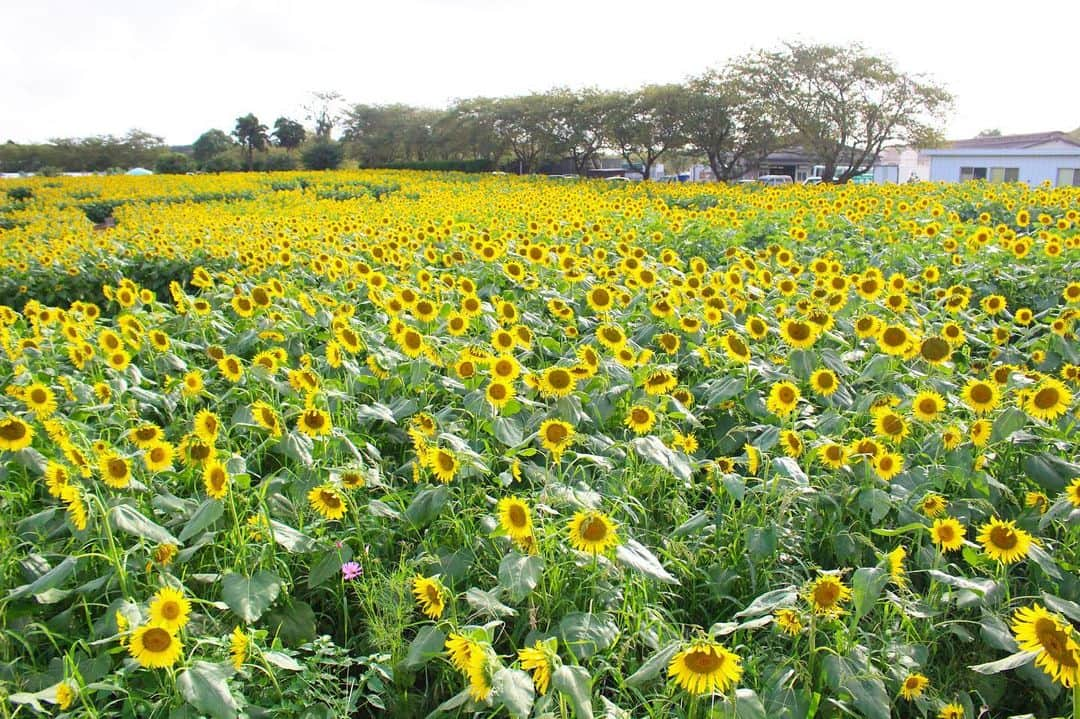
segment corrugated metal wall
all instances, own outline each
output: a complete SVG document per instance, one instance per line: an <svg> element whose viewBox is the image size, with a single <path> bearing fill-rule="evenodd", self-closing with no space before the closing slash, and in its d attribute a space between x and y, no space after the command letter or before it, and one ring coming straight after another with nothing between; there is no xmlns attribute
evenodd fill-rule
<svg viewBox="0 0 1080 719"><path fill-rule="evenodd" d="M1033 186L1046 181L1056 183L1059 168L1080 168L1080 154L1031 156L1011 155L987 155L981 154L969 156L954 155L948 156L932 156L930 177L933 181L956 182L960 180L961 167L987 167L1019 168L1019 180Z"/></svg>

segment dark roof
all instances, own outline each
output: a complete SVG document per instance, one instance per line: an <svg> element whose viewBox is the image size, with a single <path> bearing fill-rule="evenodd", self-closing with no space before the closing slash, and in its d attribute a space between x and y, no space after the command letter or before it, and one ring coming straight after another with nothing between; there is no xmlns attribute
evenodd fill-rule
<svg viewBox="0 0 1080 719"><path fill-rule="evenodd" d="M1061 142L1080 147L1080 141L1061 131L1011 135L987 136L949 142L945 147L953 149L1025 149L1052 142Z"/></svg>

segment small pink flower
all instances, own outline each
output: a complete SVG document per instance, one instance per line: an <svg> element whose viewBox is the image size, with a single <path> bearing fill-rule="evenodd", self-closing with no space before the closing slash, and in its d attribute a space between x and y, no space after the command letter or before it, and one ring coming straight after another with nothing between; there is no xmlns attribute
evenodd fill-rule
<svg viewBox="0 0 1080 719"><path fill-rule="evenodd" d="M363 568L358 562L350 561L343 564L341 569L344 580L348 581L352 581L363 575Z"/></svg>

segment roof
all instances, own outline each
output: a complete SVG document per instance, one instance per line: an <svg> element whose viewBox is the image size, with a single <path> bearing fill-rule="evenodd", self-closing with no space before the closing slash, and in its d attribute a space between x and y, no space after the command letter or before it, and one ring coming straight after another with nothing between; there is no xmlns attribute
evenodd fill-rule
<svg viewBox="0 0 1080 719"><path fill-rule="evenodd" d="M1033 148L1054 143L1063 143L1080 148L1080 141L1064 132L1058 131L1012 135L986 136L948 142L944 149L973 149L986 150L1007 149L1011 150Z"/></svg>

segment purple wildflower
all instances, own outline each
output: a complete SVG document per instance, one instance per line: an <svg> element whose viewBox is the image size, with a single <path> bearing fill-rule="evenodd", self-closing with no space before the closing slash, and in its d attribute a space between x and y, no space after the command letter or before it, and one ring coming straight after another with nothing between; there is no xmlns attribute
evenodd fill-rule
<svg viewBox="0 0 1080 719"><path fill-rule="evenodd" d="M363 572L362 566L358 562L350 561L342 565L341 569L344 580L350 581L354 580L362 576Z"/></svg>

